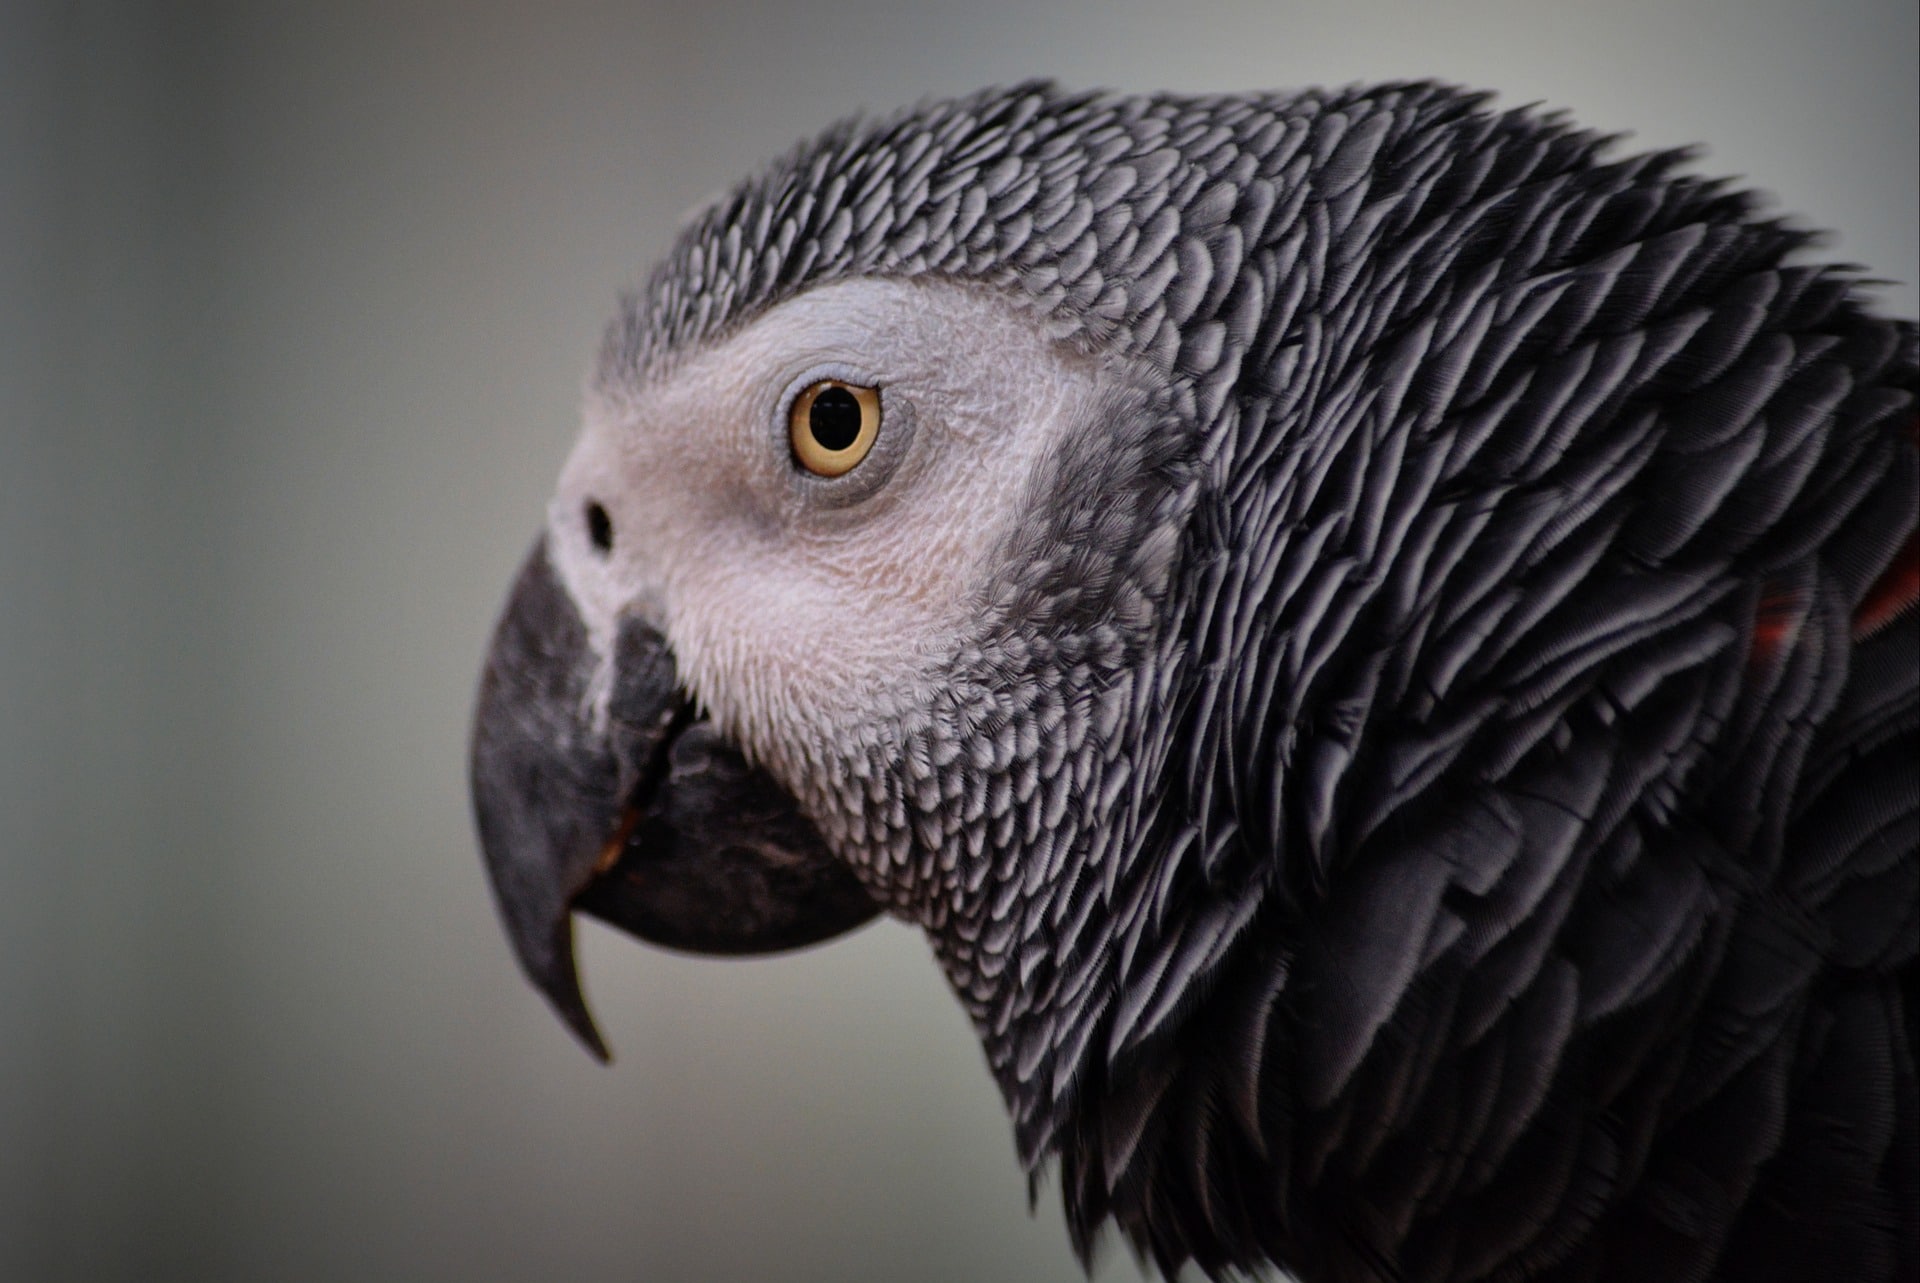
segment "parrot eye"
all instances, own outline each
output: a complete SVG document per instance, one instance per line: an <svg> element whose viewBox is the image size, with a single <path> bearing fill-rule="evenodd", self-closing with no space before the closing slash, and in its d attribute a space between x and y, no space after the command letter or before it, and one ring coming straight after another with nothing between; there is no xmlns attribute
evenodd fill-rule
<svg viewBox="0 0 1920 1283"><path fill-rule="evenodd" d="M826 379L806 387L794 401L789 414L790 442L795 460L810 473L828 478L842 476L861 462L871 451L879 429L881 417L879 389Z"/></svg>

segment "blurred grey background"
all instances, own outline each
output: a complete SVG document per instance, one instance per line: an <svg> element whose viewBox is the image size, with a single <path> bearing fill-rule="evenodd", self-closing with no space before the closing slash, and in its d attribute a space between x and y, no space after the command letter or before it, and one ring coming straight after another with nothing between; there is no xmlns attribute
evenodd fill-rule
<svg viewBox="0 0 1920 1283"><path fill-rule="evenodd" d="M569 443L579 382L613 300L666 247L681 211L836 115L1043 73L1077 85L1215 90L1432 75L1558 106L1647 146L1707 141L1703 170L1743 175L1808 223L1841 230L1829 251L1886 277L1885 307L1916 312L1916 7L1913 0L1620 0L1589 4L1161 3L683 3L596 6L7 4L0 16L0 1280L1076 1280L1052 1188L1031 1218L1005 1119L970 1032L916 936L891 923L780 961L693 962L587 927L584 971L617 1065L591 1064L514 972L473 850L462 774L469 700L487 629ZM1099 1277L1137 1278L1126 1252L1109 1243Z"/></svg>

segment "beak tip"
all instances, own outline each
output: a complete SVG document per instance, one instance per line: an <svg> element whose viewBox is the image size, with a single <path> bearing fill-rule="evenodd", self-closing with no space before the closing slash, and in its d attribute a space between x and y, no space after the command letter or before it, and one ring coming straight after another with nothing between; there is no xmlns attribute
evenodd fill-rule
<svg viewBox="0 0 1920 1283"><path fill-rule="evenodd" d="M603 1065L612 1064L612 1054L591 1019L582 1008L578 1021L563 1012L563 1017L571 1030L587 1051L596 1061Z"/></svg>
<svg viewBox="0 0 1920 1283"><path fill-rule="evenodd" d="M611 1054L587 1006L580 982L574 953L570 913L562 909L557 923L550 927L540 949L521 949L521 959L526 973L563 1023L588 1052L602 1064L611 1063Z"/></svg>
<svg viewBox="0 0 1920 1283"><path fill-rule="evenodd" d="M576 979L569 975L562 984L549 984L545 977L535 977L536 983L545 995L556 1014L585 1049L600 1063L607 1064L612 1060L610 1050L599 1032L582 996Z"/></svg>

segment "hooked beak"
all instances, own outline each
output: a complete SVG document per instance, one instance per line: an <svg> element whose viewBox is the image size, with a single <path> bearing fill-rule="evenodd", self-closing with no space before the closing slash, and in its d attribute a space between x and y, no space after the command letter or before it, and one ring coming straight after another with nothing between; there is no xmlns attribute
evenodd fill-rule
<svg viewBox="0 0 1920 1283"><path fill-rule="evenodd" d="M470 778L480 842L504 925L527 975L596 1058L609 1058L581 993L573 949L572 910L578 908L649 941L689 951L723 954L761 953L814 943L866 922L879 911L849 868L835 859L780 785L751 765L677 692L673 658L661 634L634 619L624 622L616 639L604 716L595 711L589 689L597 662L578 611L551 566L544 538L536 543L517 577L483 670L471 743Z"/></svg>

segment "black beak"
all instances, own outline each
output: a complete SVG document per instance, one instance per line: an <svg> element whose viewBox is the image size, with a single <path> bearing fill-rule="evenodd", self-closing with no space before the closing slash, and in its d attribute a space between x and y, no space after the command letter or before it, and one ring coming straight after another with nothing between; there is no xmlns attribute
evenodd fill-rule
<svg viewBox="0 0 1920 1283"><path fill-rule="evenodd" d="M839 934L872 918L878 910L848 867L835 859L784 790L752 766L677 694L673 659L660 633L631 620L618 633L604 718L597 718L588 691L596 664L578 611L552 569L542 538L520 570L482 674L471 748L471 783L479 836L501 916L525 971L587 1048L604 1061L608 1054L582 997L574 958L571 912L576 907L649 941L699 953L760 953L805 945Z"/></svg>

